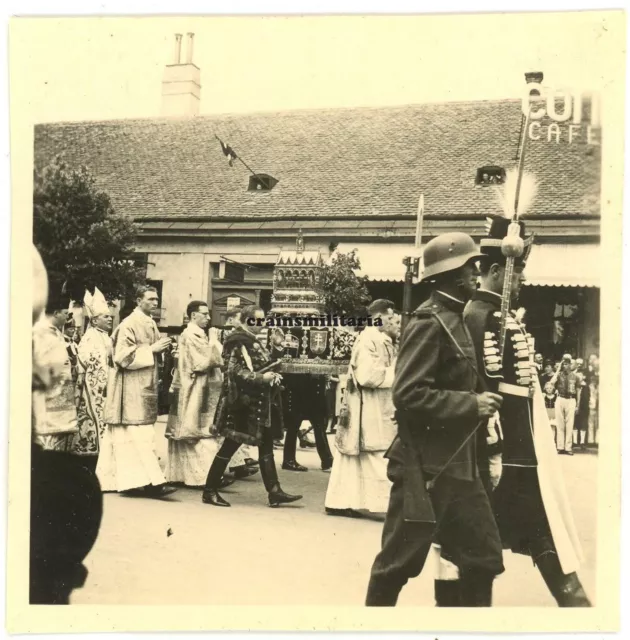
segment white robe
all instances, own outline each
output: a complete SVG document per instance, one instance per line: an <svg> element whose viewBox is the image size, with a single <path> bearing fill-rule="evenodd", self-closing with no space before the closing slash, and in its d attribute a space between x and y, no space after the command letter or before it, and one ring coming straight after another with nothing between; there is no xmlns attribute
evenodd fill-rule
<svg viewBox="0 0 630 640"><path fill-rule="evenodd" d="M113 335L113 366L110 371L104 415L107 426L103 436L97 468L97 475L103 491L124 491L149 485L160 485L166 482L155 451L155 432L154 425L157 419L157 360L150 347L160 339L160 333L154 321L137 309L118 326Z"/></svg>
<svg viewBox="0 0 630 640"><path fill-rule="evenodd" d="M367 328L360 334L353 347L349 371L350 375L362 389L346 390L346 400L349 412L349 423L347 427L337 425L336 451L324 506L331 509L342 509L367 510L374 513L386 513L392 484L387 477L387 460L383 457L397 433L391 394L396 358L396 350L390 338L375 328Z"/></svg>
<svg viewBox="0 0 630 640"><path fill-rule="evenodd" d="M211 332L209 339L201 328L192 323L187 325L180 337L177 359L177 369L171 385L171 404L166 433L168 440L168 451L166 477L169 482L180 482L192 487L204 485L209 468L218 450L219 445L216 438L211 435L212 424L222 382L220 367L223 363L221 355L222 349L215 332Z"/></svg>

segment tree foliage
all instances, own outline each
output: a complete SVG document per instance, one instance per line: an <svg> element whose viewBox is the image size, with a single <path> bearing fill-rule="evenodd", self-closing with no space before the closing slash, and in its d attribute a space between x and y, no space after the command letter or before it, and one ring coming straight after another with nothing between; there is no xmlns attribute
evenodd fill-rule
<svg viewBox="0 0 630 640"><path fill-rule="evenodd" d="M329 263L325 265L323 273L323 288L326 301L327 312L338 315L350 315L365 307L371 300L366 284L368 278L364 276L357 276L356 271L360 269L360 262L356 255L356 250L346 254L337 252Z"/></svg>
<svg viewBox="0 0 630 640"><path fill-rule="evenodd" d="M34 176L34 243L40 252L47 269L51 288L66 285L66 292L75 300L82 300L86 288L92 291L96 285L110 301L124 296L135 286L142 281L143 271L130 260L133 252L137 228L131 220L115 212L108 195L97 187L95 180L86 167L71 168L58 156L53 162L42 169L36 169Z"/></svg>

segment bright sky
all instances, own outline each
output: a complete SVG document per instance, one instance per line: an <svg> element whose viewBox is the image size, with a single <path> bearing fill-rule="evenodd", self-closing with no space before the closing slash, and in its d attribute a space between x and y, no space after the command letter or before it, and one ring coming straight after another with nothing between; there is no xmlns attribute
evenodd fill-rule
<svg viewBox="0 0 630 640"><path fill-rule="evenodd" d="M19 75L19 83L12 87L13 97L25 116L33 122L151 117L159 115L163 67L173 61L174 33L184 33L182 58L186 50L186 32L195 32L194 63L201 68L201 114L330 107L404 104L434 101L520 97L526 70L543 70L546 84L556 87L579 87L599 91L605 88L613 38L604 37L621 19L618 14L521 14L448 16L232 18L55 18L14 20L10 39L12 77Z"/></svg>

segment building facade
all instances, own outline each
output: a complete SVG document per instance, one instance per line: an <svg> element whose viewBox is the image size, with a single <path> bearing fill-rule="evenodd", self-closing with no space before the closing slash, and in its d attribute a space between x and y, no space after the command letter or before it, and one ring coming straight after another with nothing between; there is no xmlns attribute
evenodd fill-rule
<svg viewBox="0 0 630 640"><path fill-rule="evenodd" d="M139 223L137 251L146 264L146 278L159 288L161 303L160 326L169 332L180 328L188 301L200 298L210 301L213 325L221 325L228 307L256 302L270 309L274 266L281 251L293 249L299 228L303 233L306 250L319 251L325 260L335 251L356 250L373 297L387 297L402 304L403 258L409 253L415 238L418 197L423 193L425 206L423 244L442 231L463 230L478 240L483 236L486 216L500 213L499 193L506 171L515 166L523 138L528 137L525 169L536 176L539 192L524 221L536 238L526 274L529 280L520 299L538 350L555 359L566 351L584 356L599 349L599 271L601 146L596 132L588 122L588 104L584 124L560 123L546 115L525 129L521 101L460 102L359 109L337 109L215 116L180 115L155 119L43 124L35 129L35 164L41 167L60 153L71 166L86 165L111 198L115 208ZM270 189L255 180L239 160L229 165L216 136L227 142L255 172L271 175L279 182ZM181 80L199 98L199 76L188 61L165 74L165 81ZM424 296L421 285L416 285L417 302ZM166 113L174 109L171 96ZM179 96L176 104L188 104Z"/></svg>

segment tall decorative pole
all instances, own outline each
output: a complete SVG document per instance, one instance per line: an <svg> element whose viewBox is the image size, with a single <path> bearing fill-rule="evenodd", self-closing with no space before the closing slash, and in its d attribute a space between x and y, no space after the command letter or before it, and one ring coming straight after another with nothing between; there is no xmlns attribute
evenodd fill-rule
<svg viewBox="0 0 630 640"><path fill-rule="evenodd" d="M525 153L527 144L531 109L527 115L523 129L523 137L517 170L507 178L503 200L504 214L511 219L507 234L502 240L501 249L502 253L506 258L505 272L502 295L499 340L499 352L501 359L504 353L507 319L510 311L511 291L515 259L521 257L524 251L524 242L520 235L519 217L528 207L534 197L536 184L531 176L524 174Z"/></svg>
<svg viewBox="0 0 630 640"><path fill-rule="evenodd" d="M401 320L401 336L404 331L410 318L412 311L413 280L419 276L419 252L422 240L422 231L424 211L424 196L422 193L419 198L417 214L415 237L414 246L416 255L404 257L403 262L406 268L403 295L403 314Z"/></svg>

